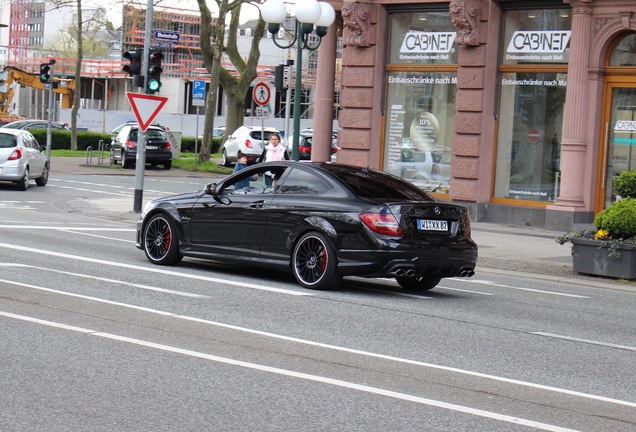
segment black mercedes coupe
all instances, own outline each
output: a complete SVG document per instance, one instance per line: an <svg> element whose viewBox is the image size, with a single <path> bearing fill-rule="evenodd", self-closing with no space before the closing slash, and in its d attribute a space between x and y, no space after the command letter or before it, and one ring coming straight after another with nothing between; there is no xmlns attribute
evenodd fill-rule
<svg viewBox="0 0 636 432"><path fill-rule="evenodd" d="M461 205L440 201L412 184L392 175L376 170L332 163L283 161L257 164L239 171L218 182L207 185L203 190L152 200L145 207L137 226L136 247L143 250L151 263L163 265L178 264L184 256L242 265L274 267L290 270L302 287L313 289L335 289L345 275L373 278L394 278L405 290L426 291L435 287L442 278L473 276L479 249L472 239L467 209Z"/></svg>

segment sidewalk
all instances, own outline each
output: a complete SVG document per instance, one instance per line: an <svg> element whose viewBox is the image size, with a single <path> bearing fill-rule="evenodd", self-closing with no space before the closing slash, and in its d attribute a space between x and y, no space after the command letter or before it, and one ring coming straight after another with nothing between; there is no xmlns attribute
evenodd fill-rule
<svg viewBox="0 0 636 432"><path fill-rule="evenodd" d="M489 273L526 273L534 278L554 280L574 280L582 285L600 287L634 289L632 285L625 284L611 279L580 275L572 271L572 259L570 245L559 245L553 238L563 233L530 227L522 227L480 222L472 222L472 237L479 247L479 257L476 272L477 276ZM133 212L134 203L132 197L107 199L79 200L68 204L80 212L114 220L129 220L135 223L140 215ZM105 166L86 166L86 159L72 158L54 158L51 163L53 177L56 173L75 174L127 175L135 175L135 170L112 169ZM145 173L148 176L177 177L207 177L214 178L213 174L200 174L185 172L178 169L148 168Z"/></svg>

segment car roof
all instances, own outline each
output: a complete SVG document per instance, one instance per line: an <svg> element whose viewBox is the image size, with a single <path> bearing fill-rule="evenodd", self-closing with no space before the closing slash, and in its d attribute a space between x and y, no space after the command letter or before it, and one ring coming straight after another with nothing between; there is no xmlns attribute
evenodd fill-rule
<svg viewBox="0 0 636 432"><path fill-rule="evenodd" d="M0 128L0 133L4 134L8 134L12 135L17 136L21 135L25 133L31 133L26 130L21 129L9 128Z"/></svg>

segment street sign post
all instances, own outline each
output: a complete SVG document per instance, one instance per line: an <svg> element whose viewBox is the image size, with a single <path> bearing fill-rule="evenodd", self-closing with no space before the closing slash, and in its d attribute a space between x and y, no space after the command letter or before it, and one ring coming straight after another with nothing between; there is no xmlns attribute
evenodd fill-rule
<svg viewBox="0 0 636 432"><path fill-rule="evenodd" d="M142 131L143 131L144 133L166 103L168 99L167 97L128 92L127 96Z"/></svg>
<svg viewBox="0 0 636 432"><path fill-rule="evenodd" d="M259 82L254 86L253 91L253 97L254 101L257 105L264 106L268 104L271 96L271 92L269 86L263 82Z"/></svg>
<svg viewBox="0 0 636 432"><path fill-rule="evenodd" d="M192 102L193 106L205 106L206 90L206 81L202 80L194 80L192 83Z"/></svg>
<svg viewBox="0 0 636 432"><path fill-rule="evenodd" d="M127 96L141 129L142 133L138 133L136 157L136 169L135 173L136 179L136 184L134 194L133 210L136 214L141 212L143 193L143 181L145 166L145 154L146 130L166 103L169 98L159 96L127 92Z"/></svg>
<svg viewBox="0 0 636 432"><path fill-rule="evenodd" d="M194 167L195 171L197 169L198 149L199 123L199 107L205 106L206 92L206 81L202 80L194 80L192 83L192 104L197 107L196 114L196 127L195 144Z"/></svg>

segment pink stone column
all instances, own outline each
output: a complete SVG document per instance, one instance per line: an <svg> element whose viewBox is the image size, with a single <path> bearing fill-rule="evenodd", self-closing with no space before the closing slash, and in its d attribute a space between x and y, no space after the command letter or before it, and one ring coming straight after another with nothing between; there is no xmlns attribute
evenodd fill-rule
<svg viewBox="0 0 636 432"><path fill-rule="evenodd" d="M332 25L329 29L326 36L322 38L318 53L317 75L316 80L314 121L313 128L313 137L311 157L311 161L329 161L331 157L331 149L333 121L335 78L335 67L337 44L336 25Z"/></svg>
<svg viewBox="0 0 636 432"><path fill-rule="evenodd" d="M573 10L567 85L561 154L561 174L560 193L554 206L548 206L554 210L573 211L582 210L585 206L584 197L585 161L588 139L587 134L589 119L587 115L588 105L588 77L589 55L592 26L592 9L590 0L572 1Z"/></svg>

